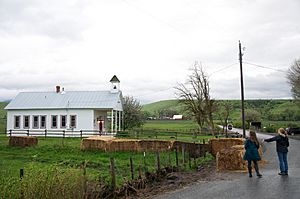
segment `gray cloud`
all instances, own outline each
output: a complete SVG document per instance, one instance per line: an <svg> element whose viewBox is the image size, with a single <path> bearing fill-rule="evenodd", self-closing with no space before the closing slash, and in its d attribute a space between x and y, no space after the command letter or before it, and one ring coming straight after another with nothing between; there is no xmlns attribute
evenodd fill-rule
<svg viewBox="0 0 300 199"><path fill-rule="evenodd" d="M0 34L5 36L10 36L14 35L19 36L23 36L27 34L40 35L49 37L55 39L63 39L65 40L80 39L82 31L88 26L84 21L85 17L83 10L86 5L77 0L71 1L61 1L57 0L51 1L30 0L26 1L18 0L0 0Z"/></svg>
<svg viewBox="0 0 300 199"><path fill-rule="evenodd" d="M290 88L288 84L284 74L280 72L275 72L265 75L261 74L261 75L254 76L244 75L244 85L245 99L266 99L291 98ZM214 96L218 99L240 99L240 78L235 77L231 79L225 78L224 80L214 81L211 84L212 92L212 96Z"/></svg>
<svg viewBox="0 0 300 199"><path fill-rule="evenodd" d="M122 1L90 1L68 0L64 1L56 0L51 1L29 0L0 0L0 100L13 98L19 91L30 90L53 90L54 86L58 84L65 86L67 90L100 90L109 88L108 80L115 73L121 80L121 87L125 95L132 95L144 102L148 102L176 97L174 87L177 82L184 82L191 66L197 60L202 63L209 74L233 63L238 63L238 39L246 48L244 60L282 70L286 70L291 62L300 56L300 33L299 12L300 2L296 0L221 1L200 1L196 0L182 1L178 0L162 1L131 1L128 5ZM283 73L271 72L271 70L245 66L245 98L290 98L290 89ZM238 64L236 67L213 74L211 78L212 97L219 99L238 99L240 95Z"/></svg>

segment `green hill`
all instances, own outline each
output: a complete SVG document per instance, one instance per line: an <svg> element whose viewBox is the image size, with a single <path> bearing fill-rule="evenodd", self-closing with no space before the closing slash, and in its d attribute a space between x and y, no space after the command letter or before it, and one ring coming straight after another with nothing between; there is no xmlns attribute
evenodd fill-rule
<svg viewBox="0 0 300 199"><path fill-rule="evenodd" d="M150 113L151 114L155 114L159 111L163 109L170 109L178 111L182 111L182 105L179 104L177 99L176 101L175 99L173 100L165 100L152 103L144 105L143 106L142 111L145 111Z"/></svg>
<svg viewBox="0 0 300 199"><path fill-rule="evenodd" d="M245 109L255 110L261 114L263 120L284 121L300 121L300 108L295 101L291 100L264 100L259 99L257 100L245 100ZM184 107L178 103L178 100L163 100L165 101L160 101L144 105L142 111L146 112L152 116L159 117L159 112L163 110L172 110L178 113L176 114L181 114L185 115ZM232 110L230 116L231 119L236 120L240 119L241 112L240 108L241 104L240 100L227 100L232 106ZM216 104L217 103L223 100L216 100Z"/></svg>

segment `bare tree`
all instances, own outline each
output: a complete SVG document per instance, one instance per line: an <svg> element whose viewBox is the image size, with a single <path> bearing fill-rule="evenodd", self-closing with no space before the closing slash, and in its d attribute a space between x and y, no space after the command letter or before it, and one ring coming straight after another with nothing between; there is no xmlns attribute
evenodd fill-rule
<svg viewBox="0 0 300 199"><path fill-rule="evenodd" d="M291 89L293 96L296 100L300 100L300 59L296 60L295 60L293 64L291 66L287 74L287 77L290 84L292 88Z"/></svg>
<svg viewBox="0 0 300 199"><path fill-rule="evenodd" d="M188 77L186 84L180 83L175 89L177 90L177 94L180 103L182 103L185 107L192 115L199 126L200 132L205 122L207 123L211 130L212 134L214 134L214 130L213 113L215 111L215 107L214 100L210 96L210 90L208 78L205 74L201 66L195 64L192 70L192 74Z"/></svg>

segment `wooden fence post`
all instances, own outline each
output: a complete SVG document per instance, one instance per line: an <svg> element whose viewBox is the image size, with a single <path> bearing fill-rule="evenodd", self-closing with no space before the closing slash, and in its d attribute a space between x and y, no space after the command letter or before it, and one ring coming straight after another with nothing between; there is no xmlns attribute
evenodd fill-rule
<svg viewBox="0 0 300 199"><path fill-rule="evenodd" d="M27 131L27 136L29 136L29 128Z"/></svg>
<svg viewBox="0 0 300 199"><path fill-rule="evenodd" d="M65 130L63 130L63 138L65 138Z"/></svg>
<svg viewBox="0 0 300 199"><path fill-rule="evenodd" d="M182 159L184 165L185 163L185 144L182 144L182 157L183 161Z"/></svg>
<svg viewBox="0 0 300 199"><path fill-rule="evenodd" d="M157 156L157 169L159 172L161 168L160 161L160 155L158 150L156 154Z"/></svg>
<svg viewBox="0 0 300 199"><path fill-rule="evenodd" d="M145 151L143 155L144 165L144 171L146 174L147 170L146 157L146 153Z"/></svg>
<svg viewBox="0 0 300 199"><path fill-rule="evenodd" d="M177 169L179 166L178 153L178 146L177 144L175 151L176 165Z"/></svg>
<svg viewBox="0 0 300 199"><path fill-rule="evenodd" d="M171 153L169 151L168 156L168 166L171 167L172 166L171 159Z"/></svg>
<svg viewBox="0 0 300 199"><path fill-rule="evenodd" d="M188 161L189 167L191 170L191 156L189 151L188 156Z"/></svg>
<svg viewBox="0 0 300 199"><path fill-rule="evenodd" d="M133 181L134 178L134 170L132 157L130 157L130 165L131 177Z"/></svg>
<svg viewBox="0 0 300 199"><path fill-rule="evenodd" d="M202 149L202 145L200 143L199 146L199 156L202 157L203 155Z"/></svg>
<svg viewBox="0 0 300 199"><path fill-rule="evenodd" d="M139 177L137 178L141 179L142 177L142 169L140 163L139 165L139 170L138 168L139 173Z"/></svg>
<svg viewBox="0 0 300 199"><path fill-rule="evenodd" d="M12 130L10 128L9 132L10 138L12 134Z"/></svg>
<svg viewBox="0 0 300 199"><path fill-rule="evenodd" d="M82 130L80 130L80 136L82 140Z"/></svg>
<svg viewBox="0 0 300 199"><path fill-rule="evenodd" d="M20 169L20 181L22 181L24 174L24 169L22 169L24 168ZM19 198L24 199L24 190L22 189L24 189L22 185L21 188L20 192L22 193L20 193L21 197Z"/></svg>
<svg viewBox="0 0 300 199"><path fill-rule="evenodd" d="M111 174L111 178L112 178L111 182L111 186L112 190L115 190L116 186L116 180L115 165L114 159L112 156L110 159Z"/></svg>
<svg viewBox="0 0 300 199"><path fill-rule="evenodd" d="M45 138L47 138L47 129L45 129Z"/></svg>
<svg viewBox="0 0 300 199"><path fill-rule="evenodd" d="M24 169L22 169L24 168L20 169L20 178L22 179L24 175Z"/></svg>

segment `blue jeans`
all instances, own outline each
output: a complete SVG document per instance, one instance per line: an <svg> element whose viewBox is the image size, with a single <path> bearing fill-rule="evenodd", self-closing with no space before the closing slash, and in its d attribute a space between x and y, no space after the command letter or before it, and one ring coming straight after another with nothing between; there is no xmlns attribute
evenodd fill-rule
<svg viewBox="0 0 300 199"><path fill-rule="evenodd" d="M288 173L288 167L287 156L287 152L277 152L279 161L280 171L286 173Z"/></svg>

